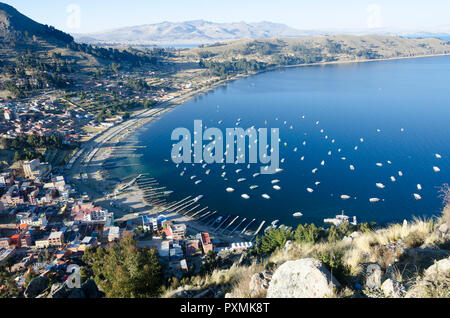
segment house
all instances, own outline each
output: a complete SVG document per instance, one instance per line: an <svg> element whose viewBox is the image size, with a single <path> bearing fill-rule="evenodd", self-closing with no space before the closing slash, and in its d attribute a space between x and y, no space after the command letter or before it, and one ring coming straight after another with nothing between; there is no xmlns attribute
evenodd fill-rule
<svg viewBox="0 0 450 318"><path fill-rule="evenodd" d="M25 224L34 227L43 227L47 226L48 222L45 214L42 214L38 215L29 215L31 216L21 218L20 222L21 224Z"/></svg>
<svg viewBox="0 0 450 318"><path fill-rule="evenodd" d="M158 222L156 218L150 218L146 215L145 215L143 216L142 217L143 227L144 231L150 231L157 232L158 230Z"/></svg>
<svg viewBox="0 0 450 318"><path fill-rule="evenodd" d="M64 233L61 231L57 232L53 232L49 235L48 240L49 245L52 246L62 246L64 242Z"/></svg>
<svg viewBox="0 0 450 318"><path fill-rule="evenodd" d="M49 248L48 247L50 246L48 238L49 238L48 236L40 239L36 239L35 242L35 247L39 249Z"/></svg>
<svg viewBox="0 0 450 318"><path fill-rule="evenodd" d="M121 235L121 231L119 227L113 226L112 227L111 226L107 232L108 241L111 242L115 241L120 239Z"/></svg>
<svg viewBox="0 0 450 318"><path fill-rule="evenodd" d="M86 223L105 224L109 218L112 218L113 214L108 212L109 211L100 207L95 207L91 204L80 204L82 205L77 205L72 208L71 214L75 221L82 223Z"/></svg>
<svg viewBox="0 0 450 318"><path fill-rule="evenodd" d="M47 175L49 171L50 173L51 167L48 163L41 163L39 159L34 159L30 161L25 161L23 164L23 170L26 178L28 178L34 180L34 179L42 177L46 175Z"/></svg>
<svg viewBox="0 0 450 318"><path fill-rule="evenodd" d="M172 225L172 228L173 238L177 240L181 240L184 239L186 231L186 225L184 224L175 224L177 225Z"/></svg>
<svg viewBox="0 0 450 318"><path fill-rule="evenodd" d="M197 240L194 240L186 242L186 256L189 257L194 256L198 254L200 250L199 245L199 241Z"/></svg>
<svg viewBox="0 0 450 318"><path fill-rule="evenodd" d="M200 238L201 238L202 248L205 255L209 253L211 251L213 251L213 245L210 239L210 237L208 233L201 233Z"/></svg>
<svg viewBox="0 0 450 318"><path fill-rule="evenodd" d="M11 238L0 238L0 249L8 249L10 245L11 240L9 239Z"/></svg>

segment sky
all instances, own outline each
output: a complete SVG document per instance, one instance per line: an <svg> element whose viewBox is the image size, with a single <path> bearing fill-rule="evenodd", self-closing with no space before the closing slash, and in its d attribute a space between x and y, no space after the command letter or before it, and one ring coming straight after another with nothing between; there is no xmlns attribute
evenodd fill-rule
<svg viewBox="0 0 450 318"><path fill-rule="evenodd" d="M400 29L422 31L434 31L444 26L450 29L450 1L446 0L310 0L152 0L41 0L4 0L2 1L13 6L24 14L41 23L52 25L59 29L71 33L87 33L137 25L157 23L165 21L177 22L201 19L214 22L255 22L266 21L282 23L298 29L309 30L356 29L369 28L386 28L394 31Z"/></svg>

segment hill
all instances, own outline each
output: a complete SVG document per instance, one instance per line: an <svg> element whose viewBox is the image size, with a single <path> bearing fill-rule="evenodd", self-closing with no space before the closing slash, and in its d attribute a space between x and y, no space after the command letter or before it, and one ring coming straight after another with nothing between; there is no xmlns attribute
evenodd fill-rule
<svg viewBox="0 0 450 318"><path fill-rule="evenodd" d="M38 23L22 14L11 6L0 2L0 41L7 43L12 41L22 43L30 41L30 40L37 44L39 40L43 40L49 43L62 45L65 44L72 43L74 40L72 36L56 29L54 27Z"/></svg>
<svg viewBox="0 0 450 318"><path fill-rule="evenodd" d="M136 45L168 45L209 44L221 41L228 41L244 39L291 37L301 37L314 35L308 31L300 31L289 27L283 24L271 23L272 22L249 23L242 22L236 23L215 23L201 20L176 23L170 22L129 27L89 34L79 34L74 36L78 41L86 43L109 44Z"/></svg>

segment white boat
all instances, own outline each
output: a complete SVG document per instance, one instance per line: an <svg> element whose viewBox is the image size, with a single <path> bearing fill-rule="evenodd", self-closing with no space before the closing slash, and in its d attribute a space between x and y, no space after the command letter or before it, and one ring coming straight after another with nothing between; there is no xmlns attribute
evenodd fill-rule
<svg viewBox="0 0 450 318"><path fill-rule="evenodd" d="M185 172L183 170L180 174L180 176L184 176Z"/></svg>
<svg viewBox="0 0 450 318"><path fill-rule="evenodd" d="M250 190L253 190L259 188L259 186L257 185L252 185L251 187L250 185Z"/></svg>
<svg viewBox="0 0 450 318"><path fill-rule="evenodd" d="M364 142L364 138L360 138L360 142L363 143Z"/></svg>
<svg viewBox="0 0 450 318"><path fill-rule="evenodd" d="M389 160L387 160L388 165L389 164L391 164L393 163Z"/></svg>
<svg viewBox="0 0 450 318"><path fill-rule="evenodd" d="M278 173L283 171L284 170L280 168L276 168L275 172Z"/></svg>
<svg viewBox="0 0 450 318"><path fill-rule="evenodd" d="M392 182L396 182L396 178L393 176L390 177Z"/></svg>
<svg viewBox="0 0 450 318"><path fill-rule="evenodd" d="M320 185L321 182L317 182L319 181L315 182L316 187L317 186Z"/></svg>
<svg viewBox="0 0 450 318"><path fill-rule="evenodd" d="M322 161L321 164L323 167L325 165L325 161Z"/></svg>
<svg viewBox="0 0 450 318"><path fill-rule="evenodd" d="M242 198L247 200L250 199L250 196L246 194L242 194L241 196Z"/></svg>
<svg viewBox="0 0 450 318"><path fill-rule="evenodd" d="M300 217L304 215L300 212L296 212L294 213L293 214L294 217Z"/></svg>
<svg viewBox="0 0 450 318"><path fill-rule="evenodd" d="M356 168L352 165L350 165L350 170L354 171L355 169Z"/></svg>
<svg viewBox="0 0 450 318"><path fill-rule="evenodd" d="M276 226L279 222L279 220L274 220L271 224L273 225L271 226Z"/></svg>
<svg viewBox="0 0 450 318"><path fill-rule="evenodd" d="M441 159L443 157L441 155L436 153L435 156L437 159Z"/></svg>
<svg viewBox="0 0 450 318"><path fill-rule="evenodd" d="M202 181L203 180L198 180L194 183L197 185L201 183Z"/></svg>
<svg viewBox="0 0 450 318"><path fill-rule="evenodd" d="M314 192L314 190L310 188L305 189L310 193Z"/></svg>
<svg viewBox="0 0 450 318"><path fill-rule="evenodd" d="M276 179L271 181L272 184L276 184L280 182L281 181Z"/></svg>
<svg viewBox="0 0 450 318"><path fill-rule="evenodd" d="M417 188L420 192L422 189L422 188L421 184L417 184Z"/></svg>
<svg viewBox="0 0 450 318"><path fill-rule="evenodd" d="M300 160L303 161L304 161L305 157L303 155Z"/></svg>
<svg viewBox="0 0 450 318"><path fill-rule="evenodd" d="M385 185L381 183L376 183L376 186L381 189L384 189L385 187Z"/></svg>
<svg viewBox="0 0 450 318"><path fill-rule="evenodd" d="M398 171L398 174L401 178L403 176L403 172L402 171Z"/></svg>
<svg viewBox="0 0 450 318"><path fill-rule="evenodd" d="M382 167L384 165L381 163L376 163L377 166Z"/></svg>
<svg viewBox="0 0 450 318"><path fill-rule="evenodd" d="M238 173L242 172L242 169L238 169L237 168L236 173Z"/></svg>
<svg viewBox="0 0 450 318"><path fill-rule="evenodd" d="M226 172L223 172L221 176L224 177L226 176Z"/></svg>
<svg viewBox="0 0 450 318"><path fill-rule="evenodd" d="M241 182L247 181L246 180L246 178L241 178L236 181Z"/></svg>
<svg viewBox="0 0 450 318"><path fill-rule="evenodd" d="M190 179L192 180L196 178L195 174L193 177L192 175Z"/></svg>
<svg viewBox="0 0 450 318"><path fill-rule="evenodd" d="M341 195L341 199L346 200L350 199L351 197L348 195Z"/></svg>
<svg viewBox="0 0 450 318"><path fill-rule="evenodd" d="M316 168L312 170L313 175L314 174L319 170Z"/></svg>
<svg viewBox="0 0 450 318"><path fill-rule="evenodd" d="M433 167L434 172L440 172L440 168L436 166Z"/></svg>
<svg viewBox="0 0 450 318"><path fill-rule="evenodd" d="M378 202L382 200L378 198L371 198L368 200L372 203Z"/></svg>
<svg viewBox="0 0 450 318"><path fill-rule="evenodd" d="M255 178L259 176L260 174L261 173L256 173L254 174L253 175L254 179Z"/></svg>
<svg viewBox="0 0 450 318"><path fill-rule="evenodd" d="M421 200L423 198L418 194L415 193L413 194L415 199L417 200Z"/></svg>
<svg viewBox="0 0 450 318"><path fill-rule="evenodd" d="M234 189L230 187L225 190L230 193L235 191L235 189Z"/></svg>
<svg viewBox="0 0 450 318"><path fill-rule="evenodd" d="M261 196L265 199L270 199L270 196L266 194L264 194Z"/></svg>
<svg viewBox="0 0 450 318"><path fill-rule="evenodd" d="M281 187L277 185L274 185L273 188L278 191L281 190Z"/></svg>
<svg viewBox="0 0 450 318"><path fill-rule="evenodd" d="M198 202L200 200L205 196L202 195L200 195L193 199L194 202Z"/></svg>
<svg viewBox="0 0 450 318"><path fill-rule="evenodd" d="M205 173L207 175L209 175L211 170L208 169Z"/></svg>

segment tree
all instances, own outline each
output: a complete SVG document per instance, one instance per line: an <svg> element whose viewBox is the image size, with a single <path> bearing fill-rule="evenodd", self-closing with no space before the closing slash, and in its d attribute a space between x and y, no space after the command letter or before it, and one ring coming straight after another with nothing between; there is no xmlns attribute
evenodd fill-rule
<svg viewBox="0 0 450 318"><path fill-rule="evenodd" d="M158 296L161 290L163 279L162 267L156 250L147 248L139 249L136 242L131 234L127 234L122 239L119 244L114 243L106 248L88 249L83 256L83 260L87 265L91 267L95 282L105 293L108 298L145 298Z"/></svg>

